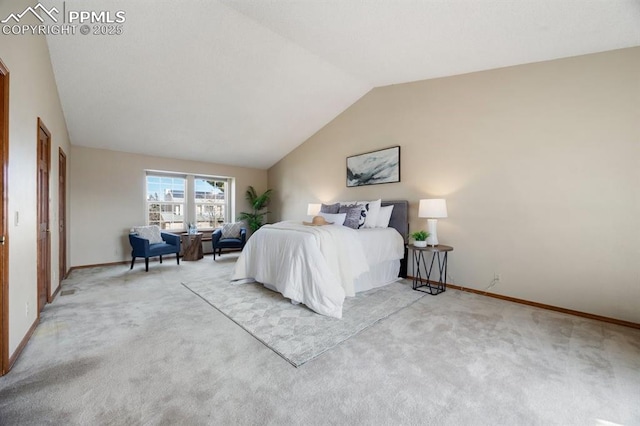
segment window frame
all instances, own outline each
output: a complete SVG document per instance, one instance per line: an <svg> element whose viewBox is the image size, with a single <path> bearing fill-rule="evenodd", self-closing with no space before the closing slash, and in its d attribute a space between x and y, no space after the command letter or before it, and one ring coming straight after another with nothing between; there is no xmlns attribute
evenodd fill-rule
<svg viewBox="0 0 640 426"><path fill-rule="evenodd" d="M185 229L186 209L187 183L186 176L182 175L163 172L156 172L146 171L144 180L145 184L144 199L145 197L145 225L153 225L157 224L164 231L180 231ZM183 194L181 201L159 199L153 200L149 200L149 177L160 178L182 179L184 183L182 190ZM182 206L180 210L182 211L182 226L177 228L176 227L162 228L162 219L158 223L151 221L151 204L156 204L160 205L159 215L163 213L162 205L178 206ZM180 222L171 221L170 224L179 224ZM156 192L156 196L160 197ZM176 214L174 211L172 214Z"/></svg>
<svg viewBox="0 0 640 426"><path fill-rule="evenodd" d="M230 221L230 190L231 186L229 178L225 178L213 176L201 175L193 175L193 192L192 196L193 204L193 221L198 227L198 229L211 230L215 229ZM205 201L198 201L196 183L197 180L211 181L223 183L223 202L216 202L208 203ZM198 206L205 206L208 204L215 206L219 206L224 213L219 216L214 214L214 222L218 222L213 226L205 227L201 227L198 215Z"/></svg>
<svg viewBox="0 0 640 426"><path fill-rule="evenodd" d="M214 226L198 227L198 231L212 231L224 223L230 222L233 215L233 206L232 202L235 198L232 192L235 188L234 177L221 176L202 174L173 172L154 170L145 170L144 189L145 224L150 225L150 211L148 195L148 177L159 177L180 178L185 180L184 196L183 201L174 203L183 205L183 220L181 229L166 229L170 232L185 232L188 228L188 224L197 224L197 216L198 206L207 204L197 202L196 180L209 180L224 183L224 199L222 203L214 203L221 206L224 213L221 217L223 222L218 221ZM158 201L158 204L169 204L175 202L169 201Z"/></svg>

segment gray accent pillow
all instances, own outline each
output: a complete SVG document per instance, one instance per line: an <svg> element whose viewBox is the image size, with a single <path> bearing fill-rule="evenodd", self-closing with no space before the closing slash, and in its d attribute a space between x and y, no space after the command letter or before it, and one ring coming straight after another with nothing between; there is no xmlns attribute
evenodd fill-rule
<svg viewBox="0 0 640 426"><path fill-rule="evenodd" d="M231 238L240 239L240 232L244 222L235 222L233 223L227 223L223 225L221 238L224 239Z"/></svg>
<svg viewBox="0 0 640 426"><path fill-rule="evenodd" d="M363 202L356 202L351 204L341 203L341 210L343 207L348 208L357 208L359 209L358 227L353 229L359 229L364 227L367 216L367 204Z"/></svg>
<svg viewBox="0 0 640 426"><path fill-rule="evenodd" d="M140 237L149 240L149 244L153 244L160 243L164 242L161 236L161 231L158 225L151 225L149 226L144 226L134 227L134 232Z"/></svg>
<svg viewBox="0 0 640 426"><path fill-rule="evenodd" d="M336 203L329 205L323 204L322 203L320 212L324 213L333 214L338 214L339 212L340 207L340 203Z"/></svg>
<svg viewBox="0 0 640 426"><path fill-rule="evenodd" d="M361 216L361 206L357 205L358 206L340 206L339 213L346 213L345 221L344 221L343 225L353 229L358 229Z"/></svg>

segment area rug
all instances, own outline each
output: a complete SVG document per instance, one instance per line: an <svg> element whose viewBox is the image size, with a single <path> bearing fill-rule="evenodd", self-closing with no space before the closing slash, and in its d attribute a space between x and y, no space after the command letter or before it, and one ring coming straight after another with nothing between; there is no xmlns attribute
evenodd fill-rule
<svg viewBox="0 0 640 426"><path fill-rule="evenodd" d="M296 367L300 366L383 319L420 299L425 293L413 291L409 280L402 280L383 287L358 294L352 298L347 298L343 306L343 319L336 319L317 314L303 305L294 305L280 294L267 289L258 283L233 284L229 282L230 272L181 284L225 315L279 355Z"/></svg>

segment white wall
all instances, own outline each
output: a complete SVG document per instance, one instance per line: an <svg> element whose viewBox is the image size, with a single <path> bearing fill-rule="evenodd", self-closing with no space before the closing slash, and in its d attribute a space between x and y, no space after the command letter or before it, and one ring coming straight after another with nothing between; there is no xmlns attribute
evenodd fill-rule
<svg viewBox="0 0 640 426"><path fill-rule="evenodd" d="M416 217L420 198L446 197L451 217L439 221L438 232L440 243L452 245L449 282L476 289L486 289L496 273L502 274L502 282L490 290L499 294L633 322L640 324L640 47L374 89L337 118L269 170L269 186L275 189L274 219L304 219L308 202L365 199L408 199L411 203L411 230L426 229L426 220ZM395 145L401 145L401 183L346 189L345 157Z"/></svg>
<svg viewBox="0 0 640 426"><path fill-rule="evenodd" d="M69 140L65 122L58 95L45 38L37 36L2 35L0 43L0 57L10 71L9 150L9 189L8 193L9 209L9 353L11 357L37 317L37 282L36 278L37 258L36 166L37 148L37 118L40 116L52 135L50 181L51 273L51 291L55 291L58 286L58 209L58 148L62 147L70 163ZM27 1L0 2L0 17L4 17L13 12L19 12L32 3ZM15 222L15 213L19 213L19 224ZM28 315L26 308L27 303L29 307Z"/></svg>
<svg viewBox="0 0 640 426"><path fill-rule="evenodd" d="M73 145L72 150L73 162L70 169L70 199L72 227L71 232L71 266L82 266L130 260L130 245L128 241L128 233L131 227L145 224L145 173L147 169L219 176L234 177L236 190L236 214L241 211L248 211L249 207L244 198L244 194L248 186L253 186L259 193L267 189L267 171L263 170L207 163L172 159L83 147Z"/></svg>

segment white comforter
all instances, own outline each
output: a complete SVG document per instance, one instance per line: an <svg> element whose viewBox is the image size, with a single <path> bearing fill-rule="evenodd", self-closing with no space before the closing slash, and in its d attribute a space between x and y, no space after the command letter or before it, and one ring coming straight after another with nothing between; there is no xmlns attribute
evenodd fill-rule
<svg viewBox="0 0 640 426"><path fill-rule="evenodd" d="M265 225L249 239L236 264L232 280L253 279L279 292L293 301L304 303L308 307L318 313L337 318L342 318L342 307L345 296L355 296L353 283L355 278L369 269L362 245L355 230L342 226L329 225L323 226L306 226L298 222L282 222L272 225Z"/></svg>

